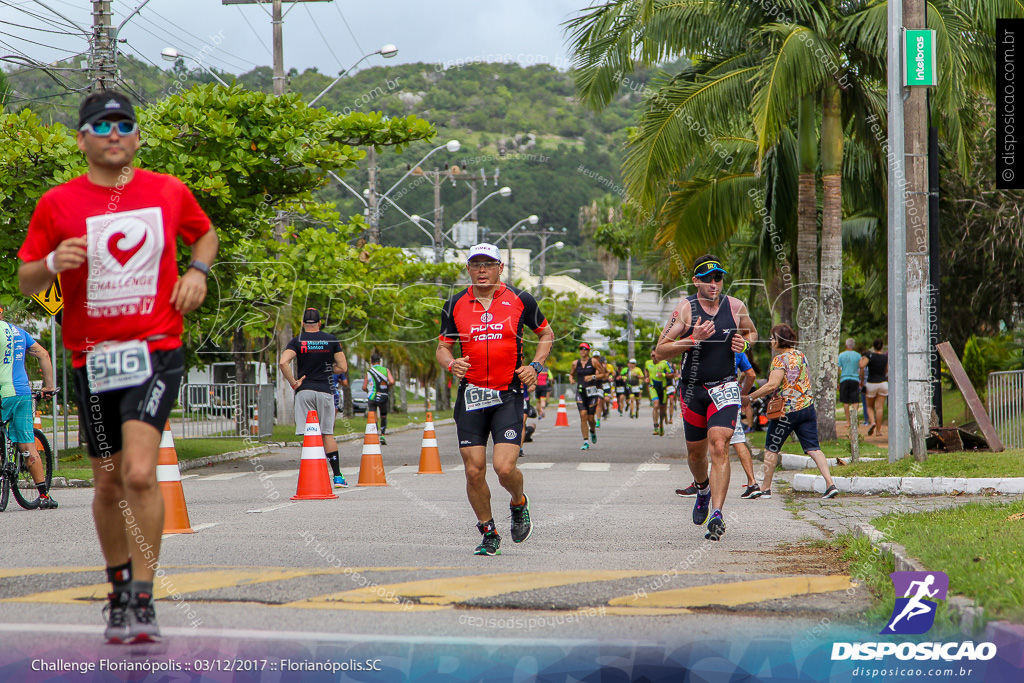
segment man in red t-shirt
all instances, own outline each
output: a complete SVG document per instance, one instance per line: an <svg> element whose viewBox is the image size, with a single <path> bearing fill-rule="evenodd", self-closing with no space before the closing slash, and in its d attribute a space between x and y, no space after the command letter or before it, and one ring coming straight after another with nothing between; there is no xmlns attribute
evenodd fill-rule
<svg viewBox="0 0 1024 683"><path fill-rule="evenodd" d="M517 543L525 541L532 532L528 499L523 492L523 476L517 465L524 429L524 392L534 385L551 348L554 334L531 294L499 282L503 268L498 247L484 243L470 248L467 267L471 285L447 300L442 311L440 336L436 356L439 363L460 380L454 413L461 454L464 460L469 500L478 519L477 526L484 538L474 553L481 555L500 555L500 542L491 513L490 492L486 482L486 447L489 436L493 441L493 467L502 486L511 494L512 538ZM539 338L534 360L523 365L522 340L524 327L529 327ZM461 345L461 357L454 356L455 343Z"/></svg>
<svg viewBox="0 0 1024 683"><path fill-rule="evenodd" d="M110 594L105 635L111 643L149 642L160 637L152 599L164 521L164 504L156 475L161 433L176 398L185 363L180 341L184 314L195 310L207 295L206 277L217 253L218 239L208 219L185 184L173 177L132 167L140 142L134 107L122 93L101 90L86 97L79 110L77 143L88 163L88 173L45 192L37 205L18 256L23 262L19 270L19 286L24 295L44 291L60 273L64 303L63 334L65 346L71 350L80 421L94 473L94 519L113 590ZM180 278L176 258L177 237L191 247L192 263Z"/></svg>

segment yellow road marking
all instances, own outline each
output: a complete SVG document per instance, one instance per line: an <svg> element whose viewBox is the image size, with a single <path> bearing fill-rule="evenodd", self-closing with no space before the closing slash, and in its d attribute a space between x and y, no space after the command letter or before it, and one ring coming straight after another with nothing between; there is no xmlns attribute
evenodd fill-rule
<svg viewBox="0 0 1024 683"><path fill-rule="evenodd" d="M252 584L278 581L315 575L338 575L356 572L364 573L382 571L395 571L425 569L413 567L377 567L341 569L331 568L298 569L278 568L262 568L255 569L235 567L211 571L185 572L154 577L154 593L156 600L175 594L185 594ZM85 600L105 600L111 586L107 583L74 587L3 599L0 602L18 602L73 603ZM10 576L46 573L61 573L67 571L100 571L100 567L90 568L86 567L63 570L39 569L0 570Z"/></svg>
<svg viewBox="0 0 1024 683"><path fill-rule="evenodd" d="M846 575L814 576L786 577L690 587L649 593L645 596L630 595L612 599L608 604L613 607L640 608L681 608L715 606L735 606L798 595L804 595L844 590L857 585Z"/></svg>
<svg viewBox="0 0 1024 683"><path fill-rule="evenodd" d="M573 584L657 575L663 573L659 571L593 571L538 572L532 573L504 573L442 578L383 585L372 585L354 590L319 596L287 604L288 607L314 607L321 608L342 603L350 604L389 603L400 608L406 604L435 605L448 605L476 598L485 598L515 592L541 589ZM413 603L404 603L401 598L414 599Z"/></svg>
<svg viewBox="0 0 1024 683"><path fill-rule="evenodd" d="M42 574L57 574L83 572L93 571L94 572L101 572L104 568L100 566L95 566L91 567L63 567L59 568L49 567L14 568L0 569L0 578L8 578L22 576L34 576Z"/></svg>

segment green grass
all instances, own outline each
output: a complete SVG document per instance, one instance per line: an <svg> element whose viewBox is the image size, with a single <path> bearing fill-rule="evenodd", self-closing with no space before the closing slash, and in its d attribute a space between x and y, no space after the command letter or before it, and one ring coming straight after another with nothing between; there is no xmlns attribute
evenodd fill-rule
<svg viewBox="0 0 1024 683"><path fill-rule="evenodd" d="M871 476L876 477L893 476L940 477L1024 477L1024 450L1016 449L1000 453L980 452L962 452L929 454L924 463L917 463L911 456L890 464L886 461L860 462L832 469L832 474L836 476ZM803 471L809 473L818 473L816 468Z"/></svg>
<svg viewBox="0 0 1024 683"><path fill-rule="evenodd" d="M920 560L926 567L945 572L949 577L950 592L971 598L984 608L985 620L1006 619L1017 622L1024 620L1024 575L1020 572L1024 558L1024 501L1019 500L1011 503L975 503L926 513L885 515L871 521L875 527L886 532L889 539L904 546L910 555Z"/></svg>
<svg viewBox="0 0 1024 683"><path fill-rule="evenodd" d="M829 458L837 457L850 458L850 445L848 440L844 439L830 441L823 441L819 442L822 452ZM887 457L887 447L868 443L861 441L859 447L860 457ZM761 431L747 433L748 441L751 447L761 449L765 447L766 432ZM795 436L791 435L782 447L782 452L788 453L803 454L803 450Z"/></svg>

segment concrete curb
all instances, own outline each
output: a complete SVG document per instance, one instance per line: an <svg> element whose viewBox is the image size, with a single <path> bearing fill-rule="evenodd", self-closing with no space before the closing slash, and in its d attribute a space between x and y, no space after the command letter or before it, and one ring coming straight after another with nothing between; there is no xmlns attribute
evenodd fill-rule
<svg viewBox="0 0 1024 683"><path fill-rule="evenodd" d="M295 447L301 447L301 442L266 442L250 448L189 460L179 460L179 468L182 472L219 463L231 461L269 452L272 448ZM89 480L75 479L70 479L60 476L54 476L51 483L51 488L91 488L92 484ZM394 429L389 433L396 433L423 429L423 423L418 424L408 424ZM353 433L336 436L336 441L352 441L363 438L363 433ZM435 426L454 424L454 418L434 421Z"/></svg>
<svg viewBox="0 0 1024 683"><path fill-rule="evenodd" d="M848 477L834 476L833 481L841 493L849 493L863 495L872 495L882 493L912 495L943 495L955 493L978 494L1024 494L1024 478L995 478L907 477ZM792 486L795 491L823 493L826 487L823 476L802 473L794 475Z"/></svg>
<svg viewBox="0 0 1024 683"><path fill-rule="evenodd" d="M906 571L925 572L929 570L916 559L910 556L902 545L892 542L886 541L883 533L867 523L859 523L853 527L854 536L865 537L883 553L893 557L895 571ZM951 611L959 626L961 633L972 638L978 631L978 626L983 616L983 609L972 600L962 596L952 596L946 600L947 608ZM985 627L985 639L995 643L994 637L1000 637L1005 642L1011 642L1018 646L1024 638L1024 626L1007 622L992 622ZM994 630L994 636L989 638L990 629Z"/></svg>

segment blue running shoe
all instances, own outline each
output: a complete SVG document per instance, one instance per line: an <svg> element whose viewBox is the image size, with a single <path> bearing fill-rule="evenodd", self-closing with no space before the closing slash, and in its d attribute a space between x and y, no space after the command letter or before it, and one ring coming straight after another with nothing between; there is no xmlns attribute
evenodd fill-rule
<svg viewBox="0 0 1024 683"><path fill-rule="evenodd" d="M348 484L343 475L333 477L334 488L347 488Z"/></svg>
<svg viewBox="0 0 1024 683"><path fill-rule="evenodd" d="M698 526L703 525L707 522L710 515L710 508L711 492L709 486L703 494L699 489L696 495L696 499L692 515L693 523Z"/></svg>
<svg viewBox="0 0 1024 683"><path fill-rule="evenodd" d="M721 512L716 510L712 515L708 524L708 529L704 539L716 541L720 540L725 531L725 524Z"/></svg>

